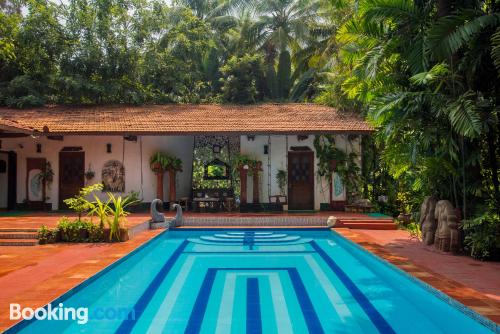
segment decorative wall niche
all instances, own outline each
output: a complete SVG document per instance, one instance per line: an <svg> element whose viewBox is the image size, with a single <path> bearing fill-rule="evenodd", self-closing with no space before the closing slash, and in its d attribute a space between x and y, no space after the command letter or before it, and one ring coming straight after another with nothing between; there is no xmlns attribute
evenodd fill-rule
<svg viewBox="0 0 500 334"><path fill-rule="evenodd" d="M226 180L230 178L230 166L219 159L214 159L205 165L204 172L204 179L207 180Z"/></svg>
<svg viewBox="0 0 500 334"><path fill-rule="evenodd" d="M102 172L102 181L104 186L103 190L113 192L125 192L125 169L123 165L120 161L116 160L110 160L103 165Z"/></svg>

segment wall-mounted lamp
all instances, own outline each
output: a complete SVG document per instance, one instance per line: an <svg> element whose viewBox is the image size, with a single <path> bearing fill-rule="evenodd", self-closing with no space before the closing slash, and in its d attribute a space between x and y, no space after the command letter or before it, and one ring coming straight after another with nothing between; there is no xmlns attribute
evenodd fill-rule
<svg viewBox="0 0 500 334"><path fill-rule="evenodd" d="M107 143L106 145L106 149L107 153L112 153L112 145L111 143Z"/></svg>
<svg viewBox="0 0 500 334"><path fill-rule="evenodd" d="M247 140L250 141L254 141L255 139L255 135L247 135Z"/></svg>
<svg viewBox="0 0 500 334"><path fill-rule="evenodd" d="M264 145L264 153L266 156L269 152L269 145Z"/></svg>
<svg viewBox="0 0 500 334"><path fill-rule="evenodd" d="M126 135L128 136L124 136L124 139L127 141L133 142L137 142L137 136L133 135Z"/></svg>
<svg viewBox="0 0 500 334"><path fill-rule="evenodd" d="M307 140L309 136L307 135L298 135L297 137L298 141L302 141Z"/></svg>
<svg viewBox="0 0 500 334"><path fill-rule="evenodd" d="M42 153L42 145L39 143L37 143L36 146L36 152L38 153Z"/></svg>

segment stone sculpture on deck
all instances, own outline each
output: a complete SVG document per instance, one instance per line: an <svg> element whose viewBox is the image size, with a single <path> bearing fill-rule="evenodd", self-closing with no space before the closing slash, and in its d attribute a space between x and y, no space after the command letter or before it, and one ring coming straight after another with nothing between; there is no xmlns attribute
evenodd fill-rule
<svg viewBox="0 0 500 334"><path fill-rule="evenodd" d="M163 202L159 199L154 199L151 204L151 213L150 228L153 229L167 228L172 227L177 227L183 224L183 220L182 207L178 204L173 204L172 207L176 209L176 213L175 217L171 218L165 218L164 214L158 211L158 207L163 207Z"/></svg>
<svg viewBox="0 0 500 334"><path fill-rule="evenodd" d="M456 252L459 247L458 220L455 209L449 201L445 200L441 200L437 202L435 209L435 217L437 220L437 228L435 234L434 243L436 248L441 251L448 252Z"/></svg>
<svg viewBox="0 0 500 334"><path fill-rule="evenodd" d="M435 215L436 199L431 196L427 196L424 200L421 206L420 213L420 222L419 222L422 233L422 240L425 245L432 245L434 242L435 234L437 227L437 221Z"/></svg>

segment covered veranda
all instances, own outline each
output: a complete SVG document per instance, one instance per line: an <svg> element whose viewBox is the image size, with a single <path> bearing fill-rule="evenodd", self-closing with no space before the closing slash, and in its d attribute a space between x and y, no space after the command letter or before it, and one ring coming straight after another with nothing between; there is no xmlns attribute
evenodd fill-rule
<svg viewBox="0 0 500 334"><path fill-rule="evenodd" d="M71 107L48 107L25 110L0 109L1 159L5 165L5 171L0 177L2 188L0 207L6 209L56 210L64 208L64 199L73 196L82 186L103 181L106 190L121 193L138 192L145 211L154 198L160 197L167 203L177 202L197 211L285 212L289 211L313 213L322 210L343 210L348 201L348 193L340 176L334 173L330 179L319 172L318 167L321 158L316 148L317 136L329 136L336 147L346 154L354 154L359 165L361 154L361 136L369 134L373 129L357 115L314 104L260 104L247 106L215 105L182 105ZM179 160L182 167L160 180L150 166L151 156L160 151ZM50 177L39 178L49 171Z"/></svg>

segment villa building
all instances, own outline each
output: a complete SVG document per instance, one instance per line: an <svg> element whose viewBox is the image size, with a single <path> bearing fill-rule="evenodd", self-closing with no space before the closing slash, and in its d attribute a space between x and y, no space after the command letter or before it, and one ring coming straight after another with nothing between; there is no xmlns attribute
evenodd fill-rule
<svg viewBox="0 0 500 334"><path fill-rule="evenodd" d="M322 134L334 135L336 147L348 153L356 152L360 164L361 136L369 133L373 130L360 116L313 104L259 104L242 106L226 105L165 105L76 107L58 106L19 110L0 108L0 209L29 208L40 209L41 205L53 210L63 208L63 200L74 195L83 185L104 182L106 190L120 193L137 192L144 203L150 203L157 195L156 177L150 167L150 158L157 151L165 152L180 159L183 167L175 176L175 198L169 198L170 178L164 178L165 201L177 201L183 198L209 197L198 183L200 178L215 179L206 174L193 173L193 167L217 164L230 168L231 159L240 154L248 155L261 162L257 177L250 172L246 176L246 196L240 196L249 205L258 204L286 203L289 210L318 210L322 208L341 208L346 200L345 190L339 177L334 176L331 184L317 173L318 159L314 143L315 136ZM278 171L285 171L287 176L287 189L283 190L276 178ZM227 188L232 188L233 173L227 173ZM259 187L254 189L256 181Z"/></svg>

